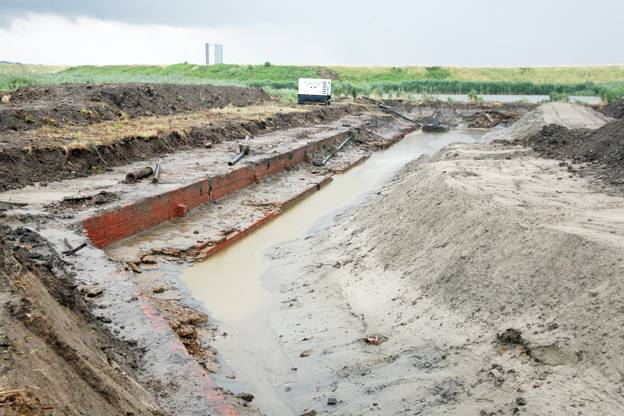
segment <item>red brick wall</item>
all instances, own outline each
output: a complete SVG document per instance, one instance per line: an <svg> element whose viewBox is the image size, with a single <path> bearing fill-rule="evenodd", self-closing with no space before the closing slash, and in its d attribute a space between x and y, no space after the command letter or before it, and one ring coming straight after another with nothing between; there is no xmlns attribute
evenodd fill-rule
<svg viewBox="0 0 624 416"><path fill-rule="evenodd" d="M127 237L183 214L188 210L208 202L220 199L232 192L248 186L265 176L275 174L282 170L302 163L306 157L306 153L318 151L325 145L340 141L345 138L346 132L289 152L277 155L252 165L243 166L226 174L208 178L194 183L184 187L138 201L100 213L83 221L83 226L87 235L96 247L101 248Z"/></svg>

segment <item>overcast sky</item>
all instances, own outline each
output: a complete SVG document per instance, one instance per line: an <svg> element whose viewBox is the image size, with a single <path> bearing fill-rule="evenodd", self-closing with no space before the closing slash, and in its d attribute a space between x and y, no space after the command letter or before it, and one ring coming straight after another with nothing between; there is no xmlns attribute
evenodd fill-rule
<svg viewBox="0 0 624 416"><path fill-rule="evenodd" d="M223 43L225 63L262 63L266 61L283 64L518 66L624 64L624 0L317 0L304 2L295 0L222 0L0 0L0 60L49 64L169 64L181 62L204 63L204 42Z"/></svg>

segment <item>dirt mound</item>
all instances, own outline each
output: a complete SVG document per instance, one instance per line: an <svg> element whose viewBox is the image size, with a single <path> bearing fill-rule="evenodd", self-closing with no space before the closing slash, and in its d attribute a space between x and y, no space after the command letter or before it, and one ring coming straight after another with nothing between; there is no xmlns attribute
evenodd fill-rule
<svg viewBox="0 0 624 416"><path fill-rule="evenodd" d="M610 117L621 119L619 118L624 118L624 98L621 98L619 101L613 102L609 104L603 109L603 113Z"/></svg>
<svg viewBox="0 0 624 416"><path fill-rule="evenodd" d="M624 118L605 125L597 130L581 129L570 129L557 125L547 125L527 140L528 145L545 157L563 160L571 160L575 162L588 163L594 165L592 170L609 183L615 185L624 185Z"/></svg>
<svg viewBox="0 0 624 416"><path fill-rule="evenodd" d="M25 228L12 229L5 225L0 225L0 349L3 359L3 369L0 375L0 406L2 414L15 415L27 414L38 415L60 414L69 415L101 415L124 414L147 415L160 414L151 394L137 383L132 375L139 362L140 352L112 338L91 316L77 289L74 278L65 268L65 263L41 236Z"/></svg>
<svg viewBox="0 0 624 416"><path fill-rule="evenodd" d="M0 103L0 131L12 130L16 131L27 130L47 125L88 124L106 120L122 119L137 116L166 115L195 110L225 107L226 105L245 106L267 101L269 97L263 90L229 86L150 84L111 84L109 85L64 85L20 88Z"/></svg>

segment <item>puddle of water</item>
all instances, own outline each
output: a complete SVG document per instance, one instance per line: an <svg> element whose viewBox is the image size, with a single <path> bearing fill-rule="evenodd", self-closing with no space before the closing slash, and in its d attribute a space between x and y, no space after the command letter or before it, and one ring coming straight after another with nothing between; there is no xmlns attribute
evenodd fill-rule
<svg viewBox="0 0 624 416"><path fill-rule="evenodd" d="M15 190L7 191L2 194L2 202L15 203L39 204L55 202L59 202L75 193L70 190L64 189L50 189L31 186L24 188Z"/></svg>
<svg viewBox="0 0 624 416"><path fill-rule="evenodd" d="M302 237L319 221L354 203L357 199L377 189L393 174L406 164L423 154L430 154L453 142L475 142L482 136L483 131L458 130L442 134L413 133L385 151L379 152L363 163L344 174L334 176L334 180L319 192L315 193L265 226L236 244L205 261L185 270L181 276L196 299L203 302L213 319L219 320L220 330L228 334L217 338L214 345L224 362L224 375L233 372L236 376L236 384L225 378L218 378L221 384L235 391L243 388L256 396L255 402L264 413L271 415L295 414L281 396L284 386L296 381L296 375L288 358L282 348L279 338L270 325L270 314L274 307L272 295L263 286L261 277L268 267L264 254L267 249L279 243Z"/></svg>

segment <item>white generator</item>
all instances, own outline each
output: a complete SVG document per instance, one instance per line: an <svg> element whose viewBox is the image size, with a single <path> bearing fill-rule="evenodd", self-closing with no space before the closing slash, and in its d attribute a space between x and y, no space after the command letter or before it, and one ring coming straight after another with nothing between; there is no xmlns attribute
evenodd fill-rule
<svg viewBox="0 0 624 416"><path fill-rule="evenodd" d="M327 79L298 78L298 104L313 103L321 103L329 105L331 101L331 80Z"/></svg>

